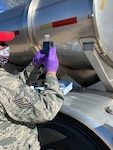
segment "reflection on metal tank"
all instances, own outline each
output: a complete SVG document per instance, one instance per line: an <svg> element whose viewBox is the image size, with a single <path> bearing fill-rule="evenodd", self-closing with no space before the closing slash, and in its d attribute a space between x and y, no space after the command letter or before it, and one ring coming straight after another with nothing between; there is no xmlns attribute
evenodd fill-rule
<svg viewBox="0 0 113 150"><path fill-rule="evenodd" d="M85 80L91 76L95 75L95 71L94 71L85 54L83 48L83 43L94 42L96 47L96 50L106 63L112 65L113 58L113 54L112 50L113 44L112 40L113 32L112 28L113 24L112 17L112 10L113 0L106 1L98 0L55 0L32 0L26 5L22 5L11 9L7 11L0 14L0 29L2 30L15 31L16 35L17 35L14 41L10 42L9 44L11 48L11 53L10 62L19 65L27 65L32 58L37 49L38 50L41 49L44 39L44 35L50 35L50 40L52 40L57 47L57 51L61 66L68 69L67 74L73 78L78 78L78 80ZM76 71L80 69L80 72ZM62 74L62 70L60 73Z"/></svg>
<svg viewBox="0 0 113 150"><path fill-rule="evenodd" d="M16 31L17 36L16 37L16 38L13 42L9 43L11 45L11 49L12 53L10 59L11 62L21 64L21 65L26 64L27 60L29 61L30 60L32 56L31 54L33 49L37 49L42 46L42 43L44 39L44 34L49 34L50 36L50 40L54 41L54 44L57 45L57 50L61 64L66 66L67 67L76 69L83 68L87 68L91 67L87 59L79 42L79 39L85 37L91 37L94 35L92 27L92 19L88 17L92 12L92 0L83 0L85 1L80 0L74 1L76 0L45 0L47 1L39 0L33 0L27 5L19 6L0 14L0 26L1 30L7 30Z"/></svg>
<svg viewBox="0 0 113 150"><path fill-rule="evenodd" d="M76 0L55 0L53 1L51 0L46 3L42 2L44 1L39 1L36 0L32 1L29 8L28 17L28 22L33 23L29 24L29 31L31 36L31 40L34 41L34 38L37 45L38 44L42 44L44 37L45 34L50 34L50 39L55 42L53 43L57 46L57 50L61 64L66 66L67 67L75 69L85 68L89 68L90 66L87 59L83 52L83 50L79 42L80 38L93 36L92 24L92 20L88 17L92 12L92 0L83 0L85 1L80 0L74 1ZM33 27L34 28L31 28L31 24Z"/></svg>

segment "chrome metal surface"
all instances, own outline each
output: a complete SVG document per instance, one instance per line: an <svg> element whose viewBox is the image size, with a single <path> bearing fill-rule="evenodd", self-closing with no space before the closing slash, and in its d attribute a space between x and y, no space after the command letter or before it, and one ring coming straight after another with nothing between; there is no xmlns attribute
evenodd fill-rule
<svg viewBox="0 0 113 150"><path fill-rule="evenodd" d="M98 75L98 76L102 82L106 89L106 91L113 92L113 69L109 66L101 59L100 58L97 52L94 48L94 44L92 41L91 43L85 44L84 45L84 51L88 59L92 65L94 69Z"/></svg>
<svg viewBox="0 0 113 150"><path fill-rule="evenodd" d="M93 10L95 18L94 16L93 18L94 28L96 36L97 39L100 47L100 55L104 60L107 63L111 66L113 67L113 39L112 41L113 35L113 20L110 18L113 18L112 8L113 2L112 0L107 1L101 0L94 0Z"/></svg>
<svg viewBox="0 0 113 150"><path fill-rule="evenodd" d="M83 69L89 68L91 69L92 68L86 57L80 44L79 43L79 39L85 37L93 36L94 35L92 27L92 19L87 16L92 13L92 0L83 0L85 1L80 0L74 1L76 0L45 0L47 1L41 0L32 0L30 4L17 7L16 7L1 14L0 15L0 29L3 30L19 31L19 33L16 37L14 41L10 43L12 53L10 59L11 62L20 64L21 65L28 63L29 59L30 61L32 56L31 54L33 50L31 49L40 49L38 48L42 46L43 39L44 41L44 36L45 34L49 34L51 39L57 47L57 51L59 56L59 58L61 65L65 65L67 67L75 69L79 69L80 67ZM50 24L53 22L68 19L73 17L77 17L77 23L54 28L51 27L46 29L40 29L40 25L41 26L45 24Z"/></svg>
<svg viewBox="0 0 113 150"><path fill-rule="evenodd" d="M8 43L11 49L11 55L9 61L14 64L22 66L26 66L29 63L36 52L37 51L42 48L42 44L44 40L44 35L49 34L51 39L57 47L57 52L61 66L64 67L64 71L60 70L60 74L66 74L75 80L80 84L84 84L88 79L88 83L91 80L96 80L96 73L98 76L98 72L95 71L87 58L84 52L83 47L84 42L95 41L96 48L95 48L98 53L103 59L106 63L112 66L112 59L113 55L112 50L113 45L112 44L112 38L113 32L112 30L113 22L111 18L113 17L112 8L113 0L106 1L102 0L58 0L33 0L25 4L16 7L6 11L0 14L0 29L2 30L15 31L16 37L14 41ZM68 22L72 18L76 18L75 22ZM66 21L69 23L65 23Z"/></svg>
<svg viewBox="0 0 113 150"><path fill-rule="evenodd" d="M51 1L53 0L46 1L45 4L42 0L37 2L37 0L33 0L30 5L28 15L28 19L29 25L28 23L29 32L31 36L31 41L35 42L35 45L40 44L42 47L42 43L44 39L44 35L46 34L50 34L50 39L55 42L53 43L57 46L57 50L61 64L67 67L75 69L83 68L83 69L87 68L91 68L91 67L85 56L82 48L79 43L79 38L87 37L89 36L93 36L92 23L90 18L88 18L88 14L91 14L92 9L91 7L92 1L90 0L86 0L84 1L80 0L74 1L76 0L57 0ZM52 22L64 20L73 17L77 17L77 23L75 24L67 25L54 28L50 27L45 28L41 29L41 26L52 24ZM83 6L85 7L83 9L82 5Z"/></svg>
<svg viewBox="0 0 113 150"><path fill-rule="evenodd" d="M113 99L111 98L106 97L105 95L103 96L99 96L98 94L94 94L88 93L84 90L84 92L71 92L67 95L65 97L64 105L62 106L61 111L63 113L69 116L78 120L87 126L93 131L109 146L111 150L113 149L113 115L111 115L105 111L105 108L110 105L113 104Z"/></svg>
<svg viewBox="0 0 113 150"><path fill-rule="evenodd" d="M112 59L113 54L112 53L112 37L113 33L112 29L113 23L112 19L111 19L113 15L112 10L112 6L113 0L106 1L96 0L95 1L91 0L83 0L85 1L79 0L53 0L55 1L49 0L33 0L27 4L19 6L0 14L0 29L3 30L20 31L16 38L14 42L10 43L11 47L12 54L10 60L11 62L20 64L21 65L27 64L31 59L33 51L34 54L34 49L40 49L41 48L45 33L51 35L51 39L57 47L57 51L59 56L60 64L73 69L90 69L92 68L89 62L84 54L82 46L79 42L79 39L88 38L92 37L96 39L103 52L108 55L109 59L113 60ZM77 17L77 23L56 27L50 26L42 29L41 27L45 25L49 25L55 22L68 19L73 17ZM19 49L18 46L16 46L19 45ZM20 60L21 57L21 62Z"/></svg>

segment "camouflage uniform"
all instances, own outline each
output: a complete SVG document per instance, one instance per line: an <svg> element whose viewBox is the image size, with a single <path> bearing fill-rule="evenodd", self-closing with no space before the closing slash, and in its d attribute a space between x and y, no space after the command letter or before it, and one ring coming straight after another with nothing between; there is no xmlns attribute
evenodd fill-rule
<svg viewBox="0 0 113 150"><path fill-rule="evenodd" d="M22 82L21 80L16 78L17 77L7 72L2 68L0 68L0 150L40 150L40 145L38 141L38 133L37 129L36 124L48 121L53 119L59 110L63 102L63 95L59 88L57 80L57 77L53 75L46 75L45 84L45 90L40 93L39 93L34 90L30 89L30 87ZM21 74L21 78L23 75L23 81L25 81L24 74Z"/></svg>

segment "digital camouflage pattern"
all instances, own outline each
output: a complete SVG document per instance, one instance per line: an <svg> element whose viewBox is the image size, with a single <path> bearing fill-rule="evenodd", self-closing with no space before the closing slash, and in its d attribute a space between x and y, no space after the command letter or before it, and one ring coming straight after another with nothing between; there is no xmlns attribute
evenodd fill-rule
<svg viewBox="0 0 113 150"><path fill-rule="evenodd" d="M0 68L0 150L40 150L40 145L38 141L38 133L37 129L36 124L41 123L52 120L55 116L61 107L64 98L57 81L57 77L53 75L46 75L45 84L45 90L40 93L39 93L34 90L30 89L30 87L25 84L19 79L18 79L13 75ZM22 73L21 76L25 77ZM23 82L25 79L24 77Z"/></svg>

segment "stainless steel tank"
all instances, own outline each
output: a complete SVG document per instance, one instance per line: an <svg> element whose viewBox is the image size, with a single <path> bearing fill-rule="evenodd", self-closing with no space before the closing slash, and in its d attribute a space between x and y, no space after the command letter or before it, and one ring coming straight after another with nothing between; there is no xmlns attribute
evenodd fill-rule
<svg viewBox="0 0 113 150"><path fill-rule="evenodd" d="M44 35L49 34L50 36L50 40L54 42L57 47L57 51L61 66L68 69L67 74L71 75L73 78L80 75L82 79L92 76L94 72L90 73L89 70L94 71L85 54L84 55L83 44L85 42L95 42L98 47L99 55L108 63L110 62L112 65L113 57L113 53L112 49L113 45L112 39L113 33L113 23L112 19L113 15L112 11L113 1L111 0L108 1L104 0L61 0L31 0L28 4L19 6L0 14L0 29L2 30L15 31L16 37L14 41L9 43L11 49L11 53L10 62L19 65L26 65L32 58L36 50L41 49L44 39ZM77 70L88 71L88 72L85 78L85 73L77 72Z"/></svg>
<svg viewBox="0 0 113 150"><path fill-rule="evenodd" d="M12 62L22 64L26 63L26 59L31 59L31 51L32 51L31 47L37 49L42 46L42 42L44 41L44 37L45 33L50 35L50 40L54 41L54 44L57 45L57 51L60 57L61 64L74 68L79 68L81 67L86 68L90 66L85 56L81 46L80 45L78 40L83 37L86 37L93 36L92 24L92 20L88 17L92 12L92 0L86 0L84 1L80 0L76 1L72 0L68 1L69 0L53 0L55 1L50 0L46 1L40 0L32 0L28 5L24 5L22 6L16 7L1 14L0 15L0 26L1 30L8 30L15 31L17 35L15 39L12 43L9 43L11 46L12 55L11 60ZM52 24L56 24L53 28ZM56 25L59 24L59 26Z"/></svg>

